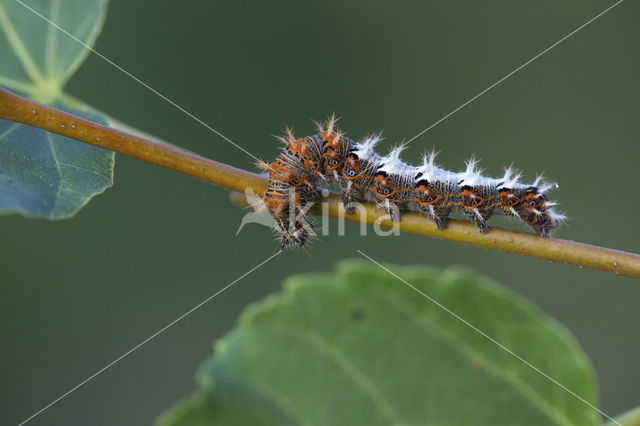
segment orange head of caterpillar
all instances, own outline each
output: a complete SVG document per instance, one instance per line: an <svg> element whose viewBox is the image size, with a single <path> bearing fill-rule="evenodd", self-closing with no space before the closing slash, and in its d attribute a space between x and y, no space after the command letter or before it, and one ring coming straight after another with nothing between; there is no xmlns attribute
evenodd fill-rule
<svg viewBox="0 0 640 426"><path fill-rule="evenodd" d="M378 198L382 199L386 199L394 195L397 191L392 181L386 172L378 172L374 178L374 185L371 190L375 193Z"/></svg>

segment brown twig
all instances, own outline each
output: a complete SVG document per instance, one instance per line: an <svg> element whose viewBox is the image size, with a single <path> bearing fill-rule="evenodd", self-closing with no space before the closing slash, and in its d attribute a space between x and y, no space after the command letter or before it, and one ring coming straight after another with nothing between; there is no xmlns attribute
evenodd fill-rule
<svg viewBox="0 0 640 426"><path fill-rule="evenodd" d="M178 148L146 139L95 123L34 102L0 88L0 118L22 123L113 151L185 174L238 192L251 188L256 194L263 195L267 182L265 177L189 153ZM534 234L493 227L489 234L480 234L472 223L452 219L447 230L439 230L431 220L417 213L407 212L402 217L399 230L407 232L538 258L640 278L640 255L564 240L540 237ZM343 217L348 220L358 222L365 221L370 224L380 220L383 226L392 224L382 217L386 214L371 203L363 203L364 209L353 215L345 215L338 194L331 194L328 198L328 214L333 217Z"/></svg>

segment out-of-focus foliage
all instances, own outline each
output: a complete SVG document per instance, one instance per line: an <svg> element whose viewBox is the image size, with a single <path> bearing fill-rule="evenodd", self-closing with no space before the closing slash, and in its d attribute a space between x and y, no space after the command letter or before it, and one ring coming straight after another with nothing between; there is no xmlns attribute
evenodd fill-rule
<svg viewBox="0 0 640 426"><path fill-rule="evenodd" d="M215 345L215 353L198 371L199 392L164 417L162 426L225 425L339 425L354 424L371 425L410 424L469 425L506 424L533 425L599 425L598 415L593 409L442 308L377 266L359 261L340 263L337 274L305 274L288 279L284 291L248 308L235 329ZM441 270L413 267L393 268L395 272L416 288L490 336L591 403L595 403L594 375L589 362L573 338L562 326L546 317L529 303L494 282L461 268Z"/></svg>

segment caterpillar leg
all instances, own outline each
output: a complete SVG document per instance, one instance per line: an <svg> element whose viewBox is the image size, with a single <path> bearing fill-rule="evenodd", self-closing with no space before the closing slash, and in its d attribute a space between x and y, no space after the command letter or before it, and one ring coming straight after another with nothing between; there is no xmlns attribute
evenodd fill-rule
<svg viewBox="0 0 640 426"><path fill-rule="evenodd" d="M443 230L447 228L448 218L452 208L446 208L436 209L432 206L428 206L428 214L430 218L434 220L439 230Z"/></svg>
<svg viewBox="0 0 640 426"><path fill-rule="evenodd" d="M354 197L355 195L353 190L351 181L340 181L341 193L341 197L344 209L347 214L355 214Z"/></svg>
<svg viewBox="0 0 640 426"><path fill-rule="evenodd" d="M284 250L294 246L303 247L313 234L313 227L309 222L303 221L297 221L292 225L284 228L280 227L281 237L280 244L280 248Z"/></svg>
<svg viewBox="0 0 640 426"><path fill-rule="evenodd" d="M469 216L474 222L478 228L481 233L488 233L490 229L486 221L490 218L490 213L486 211L478 209L479 208L475 208L470 211Z"/></svg>
<svg viewBox="0 0 640 426"><path fill-rule="evenodd" d="M388 199L385 199L383 203L380 204L381 206L389 217L392 222L399 222L400 220L400 211L398 205L394 203L389 201Z"/></svg>
<svg viewBox="0 0 640 426"><path fill-rule="evenodd" d="M487 233L491 230L487 222L487 221L491 215L491 213L485 210L480 209L476 207L464 207L459 209L468 219L475 223L481 233Z"/></svg>
<svg viewBox="0 0 640 426"><path fill-rule="evenodd" d="M475 222L478 227L479 231L484 234L488 233L490 229L489 230L489 226L485 220L477 220L476 218Z"/></svg>
<svg viewBox="0 0 640 426"><path fill-rule="evenodd" d="M428 206L426 208L421 206L420 210L430 217L429 218L433 220L439 229L442 230L446 229L448 225L448 216L450 212L450 209L446 211L440 211L433 208L433 206Z"/></svg>
<svg viewBox="0 0 640 426"><path fill-rule="evenodd" d="M447 228L447 218L445 217L435 217L434 220L439 230L443 230Z"/></svg>
<svg viewBox="0 0 640 426"><path fill-rule="evenodd" d="M301 204L295 205L294 208L284 214L279 215L276 219L278 230L281 234L280 245L281 249L286 249L293 246L303 246L311 237L315 235L313 225L307 218L307 214L309 210L314 204L313 202L307 202L304 206Z"/></svg>
<svg viewBox="0 0 640 426"><path fill-rule="evenodd" d="M525 211L520 213L522 220L532 227L539 235L546 237L550 236L551 231L558 227L558 223L553 216L546 211L537 214Z"/></svg>
<svg viewBox="0 0 640 426"><path fill-rule="evenodd" d="M354 214L355 212L355 207L353 203L353 199L349 196L342 194L342 201L344 209L346 214Z"/></svg>
<svg viewBox="0 0 640 426"><path fill-rule="evenodd" d="M438 229L442 230L447 229L448 217L452 209L451 207L439 208L434 207L433 203L439 201L434 197L427 197L429 198L425 201L420 198L415 199L413 206L417 208L417 210L425 214L436 223Z"/></svg>
<svg viewBox="0 0 640 426"><path fill-rule="evenodd" d="M432 218L435 222L438 228L438 229L443 230L447 228L448 224L448 214L445 214L441 216L440 215L434 216L432 216Z"/></svg>

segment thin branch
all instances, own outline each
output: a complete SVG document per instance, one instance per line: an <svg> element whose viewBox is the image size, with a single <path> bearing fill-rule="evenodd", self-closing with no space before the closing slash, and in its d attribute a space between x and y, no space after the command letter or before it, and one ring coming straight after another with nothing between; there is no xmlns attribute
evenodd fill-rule
<svg viewBox="0 0 640 426"><path fill-rule="evenodd" d="M166 168L242 193L249 187L258 195L263 195L267 182L266 177L192 154L176 147L152 141L92 122L34 102L0 88L0 118L22 123L113 151ZM564 240L540 237L534 234L494 227L488 234L480 234L474 225L465 221L451 219L447 230L438 230L434 222L419 213L407 212L402 217L399 227L402 231L543 259L640 278L640 255ZM382 226L391 226L384 212L372 203L363 203L364 209L353 215L345 215L339 195L333 193L328 196L328 214L333 217L343 217L347 220L361 223L361 218L371 225L380 220Z"/></svg>

